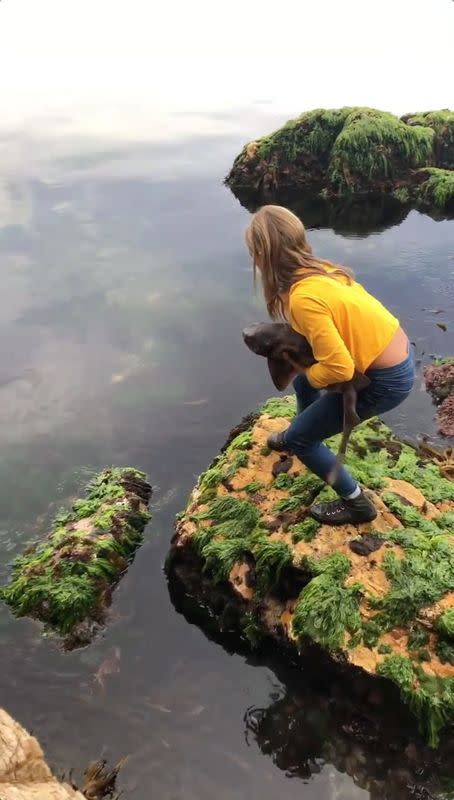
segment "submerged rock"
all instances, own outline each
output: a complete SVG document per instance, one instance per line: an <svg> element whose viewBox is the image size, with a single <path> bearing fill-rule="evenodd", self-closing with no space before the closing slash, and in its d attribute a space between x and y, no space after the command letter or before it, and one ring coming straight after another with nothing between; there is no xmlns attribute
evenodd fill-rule
<svg viewBox="0 0 454 800"><path fill-rule="evenodd" d="M86 497L76 501L70 512L61 512L56 519L52 531L46 540L28 548L13 564L11 582L0 590L0 598L6 602L17 616L28 616L46 623L48 628L64 637L64 645L68 649L88 644L103 621L111 599L112 590L127 568L130 560L141 541L144 528L150 518L148 506L152 491L143 473L131 468L112 468L104 471L94 478L87 488Z"/></svg>
<svg viewBox="0 0 454 800"><path fill-rule="evenodd" d="M439 428L439 432L446 437L454 437L454 358L439 359L432 365L425 368L424 373L425 385L427 390L432 396L436 404L438 405L437 416Z"/></svg>
<svg viewBox="0 0 454 800"><path fill-rule="evenodd" d="M367 488L377 507L378 517L372 524L338 527L321 526L308 516L308 509L315 497L326 499L333 493L294 458L288 472L272 475L277 456L265 447L268 434L284 428L294 413L294 401L286 398L267 401L259 414L249 417L238 433L199 480L178 522L167 564L169 574L181 564L189 565L188 592L198 595L209 607L220 628L239 631L252 644L266 636L293 652L304 653L305 648L314 646L333 663L373 679L384 678L398 686L402 698L419 720L432 746L437 744L441 728L454 720L454 632L454 624L444 616L454 605L454 483L441 475L438 463L395 438L388 428L375 419L355 430L347 459L352 474ZM355 552L363 535L365 547Z"/></svg>
<svg viewBox="0 0 454 800"><path fill-rule="evenodd" d="M0 796L2 800L84 800L84 796L67 783L60 783L51 772L46 762L41 748L37 740L29 734L2 709L0 709Z"/></svg>
<svg viewBox="0 0 454 800"><path fill-rule="evenodd" d="M401 118L376 109L347 107L339 109L319 109L302 114L273 133L246 145L236 159L225 181L239 199L249 205L278 198L282 191L294 189L325 201L386 194L402 207L414 206L443 215L454 215L454 113L448 110L409 115Z"/></svg>

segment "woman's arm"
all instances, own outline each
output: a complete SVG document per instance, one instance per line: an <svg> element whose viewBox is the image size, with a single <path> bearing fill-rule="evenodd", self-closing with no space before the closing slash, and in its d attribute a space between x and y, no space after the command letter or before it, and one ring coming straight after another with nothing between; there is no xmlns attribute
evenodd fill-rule
<svg viewBox="0 0 454 800"><path fill-rule="evenodd" d="M324 388L332 384L351 380L356 369L352 358L332 319L329 309L321 299L299 294L292 299L290 310L290 323L294 329L306 337L311 345L317 363L304 371L310 384L315 388Z"/></svg>

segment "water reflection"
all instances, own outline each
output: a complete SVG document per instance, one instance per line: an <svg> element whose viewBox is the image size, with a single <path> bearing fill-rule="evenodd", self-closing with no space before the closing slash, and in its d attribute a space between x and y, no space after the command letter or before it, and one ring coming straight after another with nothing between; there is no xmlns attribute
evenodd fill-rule
<svg viewBox="0 0 454 800"><path fill-rule="evenodd" d="M267 202L279 204L289 208L303 220L307 228L331 228L336 233L343 235L367 236L384 231L403 222L409 214L410 208L405 206L386 195L357 199L344 199L337 201L327 201L320 197L296 192L287 191L274 193L272 197L267 198ZM241 204L250 212L254 212L264 201L259 202L253 194L237 192L237 196Z"/></svg>

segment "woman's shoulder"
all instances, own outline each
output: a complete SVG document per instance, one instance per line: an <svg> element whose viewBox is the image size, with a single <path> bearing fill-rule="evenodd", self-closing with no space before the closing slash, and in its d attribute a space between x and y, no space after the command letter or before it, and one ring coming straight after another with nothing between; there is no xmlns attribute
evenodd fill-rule
<svg viewBox="0 0 454 800"><path fill-rule="evenodd" d="M290 302L299 298L319 297L324 298L331 296L333 294L339 294L339 288L347 285L352 282L347 276L339 275L334 275L317 271L312 271L311 273L303 277L292 285L289 292Z"/></svg>

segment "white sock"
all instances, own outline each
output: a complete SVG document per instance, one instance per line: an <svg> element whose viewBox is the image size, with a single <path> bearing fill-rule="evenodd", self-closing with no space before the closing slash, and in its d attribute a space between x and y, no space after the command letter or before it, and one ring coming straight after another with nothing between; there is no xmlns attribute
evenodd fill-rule
<svg viewBox="0 0 454 800"><path fill-rule="evenodd" d="M345 497L344 498L344 499L349 500L353 500L359 497L361 493L361 489L359 485L357 485L356 489L350 494Z"/></svg>

